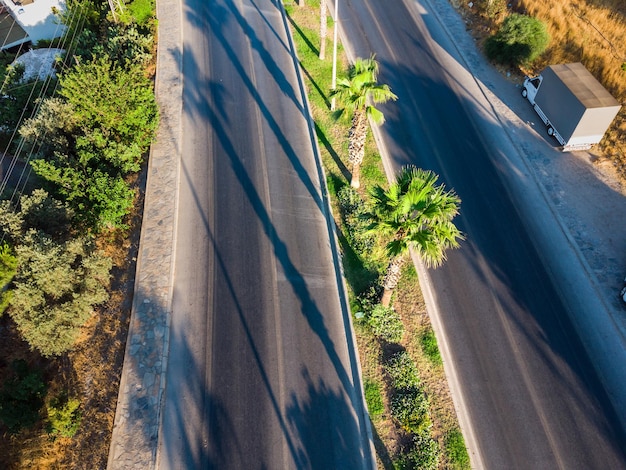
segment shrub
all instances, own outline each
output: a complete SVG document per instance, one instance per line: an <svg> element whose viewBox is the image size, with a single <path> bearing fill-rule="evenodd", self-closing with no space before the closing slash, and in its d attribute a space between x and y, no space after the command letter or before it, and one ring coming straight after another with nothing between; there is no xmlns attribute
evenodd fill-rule
<svg viewBox="0 0 626 470"><path fill-rule="evenodd" d="M369 414L372 419L379 417L384 411L384 407L382 395L380 385L376 382L365 378L364 385L364 392Z"/></svg>
<svg viewBox="0 0 626 470"><path fill-rule="evenodd" d="M394 391L391 400L391 411L392 415L399 423L405 431L412 433L418 433L427 431L433 426L429 416L429 401L419 386Z"/></svg>
<svg viewBox="0 0 626 470"><path fill-rule="evenodd" d="M445 440L446 453L451 464L452 468L460 470L470 469L470 461L462 433L459 429L455 428L448 433Z"/></svg>
<svg viewBox="0 0 626 470"><path fill-rule="evenodd" d="M37 349L43 355L47 357L64 353L72 347L83 325L93 312L94 306L107 300L108 294L105 287L108 283L111 260L98 253L87 239L76 239L63 243L57 243L43 233L31 229L24 237L22 243L16 249L18 261L18 270L14 280L14 288L9 313L15 322L20 333L33 349Z"/></svg>
<svg viewBox="0 0 626 470"><path fill-rule="evenodd" d="M375 306L368 316L368 323L374 334L385 341L391 343L400 341L404 332L404 326L398 314L391 308L380 304Z"/></svg>
<svg viewBox="0 0 626 470"><path fill-rule="evenodd" d="M374 235L367 231L368 221L363 217L366 212L365 204L359 193L353 188L349 186L344 186L338 191L337 196L340 208L341 216L344 223L346 237L354 250L361 255L366 255L370 253L374 245L375 238Z"/></svg>
<svg viewBox="0 0 626 470"><path fill-rule="evenodd" d="M395 466L400 470L413 470L417 469L424 470L433 470L438 467L440 452L437 442L431 437L429 432L422 432L412 437L414 438L410 448L405 450L399 459Z"/></svg>
<svg viewBox="0 0 626 470"><path fill-rule="evenodd" d="M406 351L400 351L391 357L387 362L384 367L391 380L391 384L394 389L398 389L416 388L420 386L420 383L418 370L415 364Z"/></svg>
<svg viewBox="0 0 626 470"><path fill-rule="evenodd" d="M31 427L40 419L40 410L43 405L43 399L46 389L41 372L37 370L30 370L26 362L22 360L17 360L13 362L11 368L14 375L5 381L2 391L0 391L0 419L12 434L25 427Z"/></svg>
<svg viewBox="0 0 626 470"><path fill-rule="evenodd" d="M490 59L503 64L518 65L530 63L546 50L550 39L545 24L538 19L524 15L513 13L506 18L497 33L485 40L485 52Z"/></svg>
<svg viewBox="0 0 626 470"><path fill-rule="evenodd" d="M429 328L425 331L424 331L420 338L420 342L424 353L431 361L434 365L441 365L442 361L436 338L432 329Z"/></svg>
<svg viewBox="0 0 626 470"><path fill-rule="evenodd" d="M63 437L73 437L79 428L82 416L79 409L80 401L75 398L69 398L65 395L61 395L50 402L47 407L48 425L48 433L55 435L59 435Z"/></svg>
<svg viewBox="0 0 626 470"><path fill-rule="evenodd" d="M508 9L506 0L482 0L478 5L481 12L486 16L491 19L495 19L504 14Z"/></svg>

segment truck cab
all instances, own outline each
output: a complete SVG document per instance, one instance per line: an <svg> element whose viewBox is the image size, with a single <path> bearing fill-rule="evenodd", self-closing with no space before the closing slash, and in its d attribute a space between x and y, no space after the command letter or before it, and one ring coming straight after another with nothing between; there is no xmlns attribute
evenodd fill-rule
<svg viewBox="0 0 626 470"><path fill-rule="evenodd" d="M524 81L522 92L522 96L530 101L530 103L534 105L535 101L535 97L540 86L542 81L542 76L538 76L536 77L526 77Z"/></svg>

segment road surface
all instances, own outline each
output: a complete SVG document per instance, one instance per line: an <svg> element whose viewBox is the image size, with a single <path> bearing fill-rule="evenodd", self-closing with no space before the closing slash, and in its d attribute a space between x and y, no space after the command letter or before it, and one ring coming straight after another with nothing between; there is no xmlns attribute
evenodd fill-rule
<svg viewBox="0 0 626 470"><path fill-rule="evenodd" d="M534 244L525 221L513 199L509 183L513 170L507 154L493 143L503 131L481 102L472 95L472 89L458 71L466 72L449 39L425 4L410 1L372 2L361 0L341 0L340 15L344 39L355 56L366 57L375 52L381 67L380 81L389 84L399 100L383 107L387 121L380 131L393 171L409 163L438 172L447 186L455 189L463 200L458 224L468 237L462 248L451 253L445 266L429 273L432 294L439 307L439 318L446 341L447 359L456 369L461 402L456 402L469 425L466 434L473 448L472 462L476 467L495 469L587 469L626 468L624 441L613 409L571 324L569 315L544 261L548 255ZM555 220L545 220L547 231Z"/></svg>
<svg viewBox="0 0 626 470"><path fill-rule="evenodd" d="M340 293L336 267L311 137L311 132L280 7L268 0L212 1L187 0L184 5L183 36L183 74L184 78L183 139L172 319L163 416L158 445L158 468L275 469L344 469L373 468L345 300Z"/></svg>

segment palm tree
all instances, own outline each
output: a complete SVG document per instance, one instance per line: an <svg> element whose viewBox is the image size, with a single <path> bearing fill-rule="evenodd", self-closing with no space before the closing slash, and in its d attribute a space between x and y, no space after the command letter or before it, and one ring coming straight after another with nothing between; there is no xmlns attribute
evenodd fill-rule
<svg viewBox="0 0 626 470"><path fill-rule="evenodd" d="M351 186L357 189L360 185L360 168L364 155L367 131L368 117L376 124L382 124L384 120L384 114L370 103L384 103L390 100L396 100L397 96L391 92L389 86L377 83L378 63L373 55L368 59L358 58L349 71L348 78L338 80L336 89L331 91L331 95L338 98L343 107L336 112L334 116L338 117L346 110L353 112L351 127L349 133L349 159L353 169L351 181Z"/></svg>
<svg viewBox="0 0 626 470"><path fill-rule="evenodd" d="M381 302L385 307L389 305L392 293L399 280L401 267L410 248L415 250L428 267L437 267L445 261L447 248L456 248L464 237L451 220L459 213L460 198L452 191L446 191L443 184L437 185L438 176L432 172L409 166L403 168L387 191L378 185L371 190L372 206L366 216L370 223L368 230L378 233L390 239L385 248L390 260L383 284L384 290Z"/></svg>

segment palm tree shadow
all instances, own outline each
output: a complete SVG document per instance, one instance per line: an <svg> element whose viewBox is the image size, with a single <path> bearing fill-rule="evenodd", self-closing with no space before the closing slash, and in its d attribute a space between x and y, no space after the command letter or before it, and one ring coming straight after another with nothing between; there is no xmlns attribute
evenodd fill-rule
<svg viewBox="0 0 626 470"><path fill-rule="evenodd" d="M373 439L376 454L380 460L380 462L385 470L395 470L393 462L388 450L377 431L373 423L370 418L370 428L372 429Z"/></svg>
<svg viewBox="0 0 626 470"><path fill-rule="evenodd" d="M315 131L318 139L332 158L341 173L346 180L350 181L351 177L351 173L345 165L341 159L338 153L337 153L328 139L323 129L320 128L316 121L315 124Z"/></svg>
<svg viewBox="0 0 626 470"><path fill-rule="evenodd" d="M302 30L293 20L289 15L286 15L290 23L294 29L301 37L305 42L310 49L317 55L319 55L319 50L307 37Z"/></svg>

